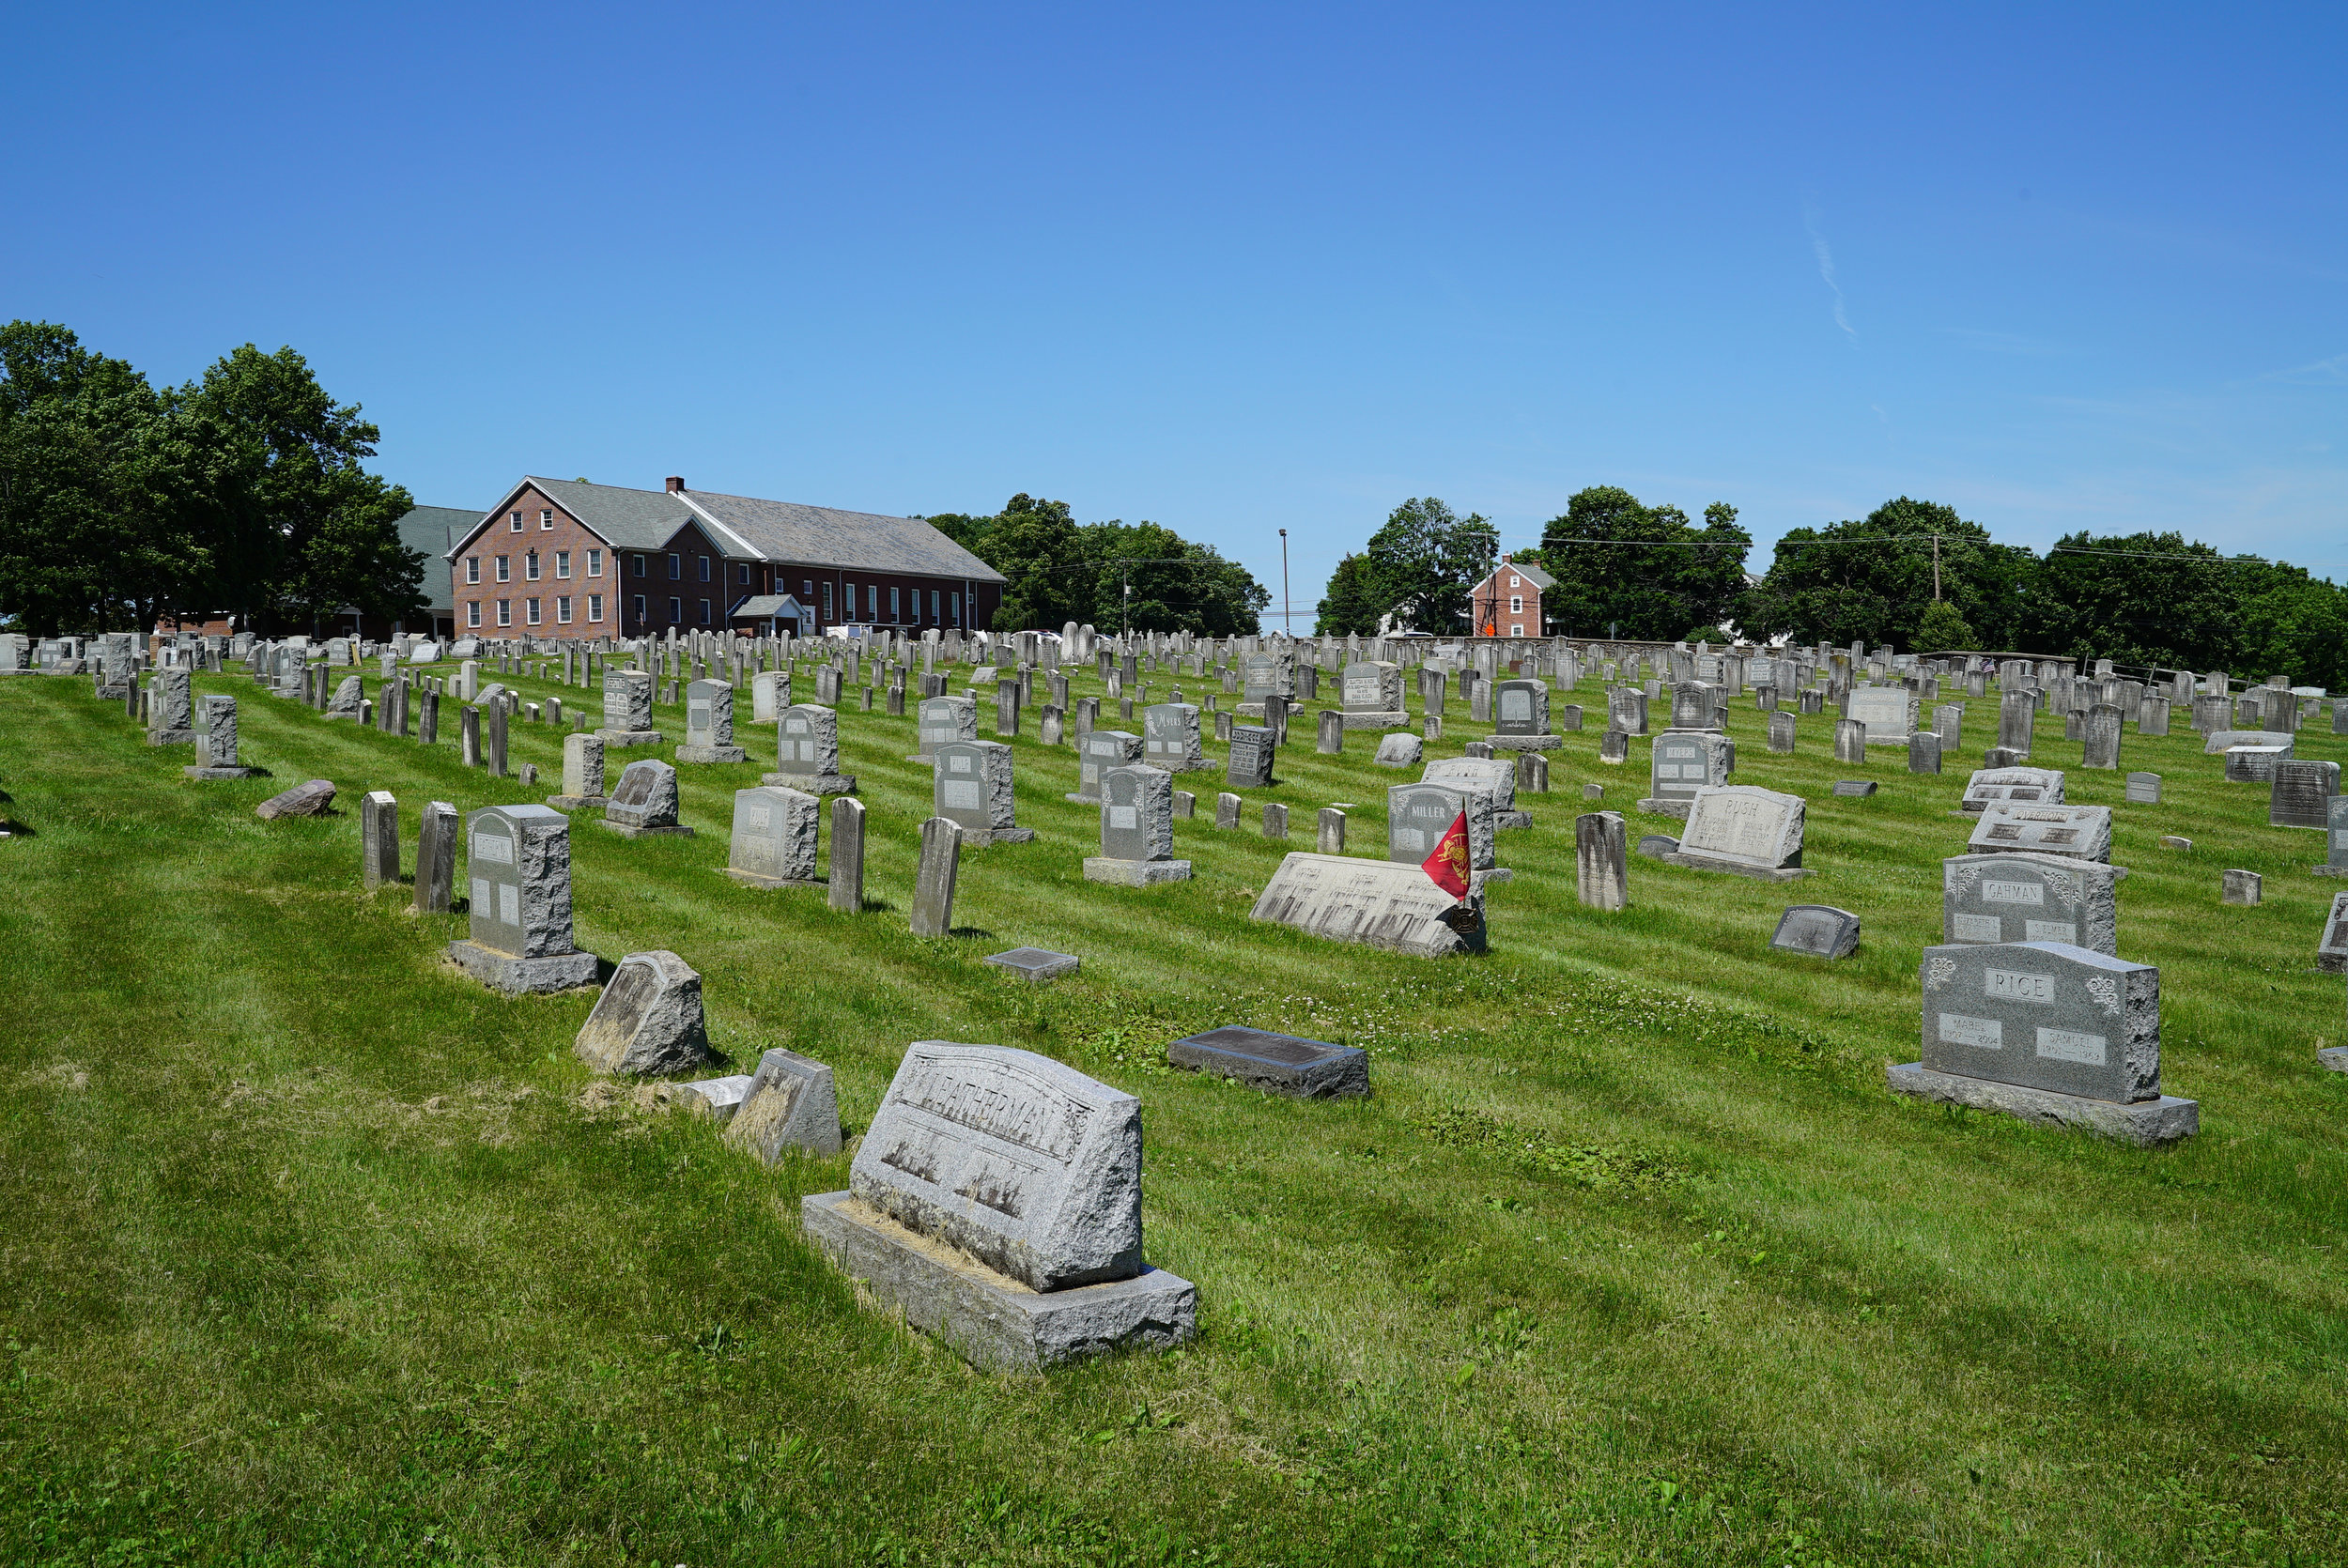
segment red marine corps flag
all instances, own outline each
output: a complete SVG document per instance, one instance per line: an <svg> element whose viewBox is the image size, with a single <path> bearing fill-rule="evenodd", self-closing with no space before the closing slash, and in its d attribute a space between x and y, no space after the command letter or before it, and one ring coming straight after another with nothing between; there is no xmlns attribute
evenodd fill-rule
<svg viewBox="0 0 2348 1568"><path fill-rule="evenodd" d="M1433 851L1422 863L1422 869L1435 884L1457 899L1465 899L1470 887L1470 859L1465 814L1463 809L1445 831Z"/></svg>

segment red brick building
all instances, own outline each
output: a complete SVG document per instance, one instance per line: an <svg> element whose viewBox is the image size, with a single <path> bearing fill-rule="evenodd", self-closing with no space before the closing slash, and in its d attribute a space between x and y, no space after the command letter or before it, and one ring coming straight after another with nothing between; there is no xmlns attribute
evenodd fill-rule
<svg viewBox="0 0 2348 1568"><path fill-rule="evenodd" d="M1469 592L1473 637L1537 638L1544 635L1542 593L1553 586L1553 579L1537 566L1516 563L1504 555L1493 573Z"/></svg>
<svg viewBox="0 0 2348 1568"><path fill-rule="evenodd" d="M595 638L741 626L816 635L830 626L856 622L913 630L990 626L1006 581L999 574L924 521L688 490L679 477L654 491L529 477L447 550L456 635Z"/></svg>

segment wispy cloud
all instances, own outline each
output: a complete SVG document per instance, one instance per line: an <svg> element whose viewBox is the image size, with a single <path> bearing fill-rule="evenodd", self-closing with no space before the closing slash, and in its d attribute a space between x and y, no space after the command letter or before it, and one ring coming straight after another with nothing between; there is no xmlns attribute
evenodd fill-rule
<svg viewBox="0 0 2348 1568"><path fill-rule="evenodd" d="M2020 334L1996 331L1954 327L1936 329L1942 335L1955 339L1965 346L1977 351L2019 356L2050 356L2069 353L2065 346Z"/></svg>
<svg viewBox="0 0 2348 1568"><path fill-rule="evenodd" d="M1816 208L1805 203L1803 213L1804 225L1810 238L1821 278L1833 295L1833 317L1837 326L1855 340L1858 335L1847 317L1844 294L1840 287L1831 246L1818 228Z"/></svg>
<svg viewBox="0 0 2348 1568"><path fill-rule="evenodd" d="M2263 373L2237 385L2268 382L2307 385L2348 385L2348 352L2323 360L2286 369Z"/></svg>

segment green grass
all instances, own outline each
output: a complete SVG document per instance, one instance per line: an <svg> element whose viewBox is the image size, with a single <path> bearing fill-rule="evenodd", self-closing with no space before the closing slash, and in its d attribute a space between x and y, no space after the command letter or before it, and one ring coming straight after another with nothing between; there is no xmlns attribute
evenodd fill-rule
<svg viewBox="0 0 2348 1568"><path fill-rule="evenodd" d="M1568 737L1531 832L1504 834L1489 957L1433 964L1313 940L1244 918L1283 848L1309 848L1314 809L1350 799L1356 853L1383 844L1384 785L1365 735L1321 759L1302 720L1278 769L1299 836L1288 845L1178 823L1196 881L1145 891L1082 883L1096 813L1064 802L1075 759L1020 739L1020 817L1039 841L966 853L952 939L915 940L904 920L928 789L906 720L843 710L843 755L870 807L867 914L834 914L817 894L748 892L720 875L732 791L754 782L771 731L742 726L751 763L684 770L688 841L574 833L579 940L602 955L669 946L703 972L715 1040L738 1067L782 1044L832 1063L850 1130L861 1130L908 1040L944 1037L1045 1051L1144 1099L1149 1254L1200 1286L1197 1344L1032 1377L986 1376L873 1312L797 1236L797 1198L845 1185L846 1158L764 1168L722 1146L706 1125L598 1091L567 1051L589 997L498 999L440 961L461 923L358 887L357 794L392 790L411 843L419 807L525 798L456 761L453 703L436 749L335 723L227 677L261 780L197 785L81 680L0 681L0 809L33 832L0 843L0 1561L60 1562L939 1563L2311 1563L2348 1560L2346 1080L2312 1061L2343 1033L2342 983L2310 962L2332 883L2307 875L2322 836L2265 828L2263 790L2232 784L2191 735L2125 741L2124 765L2165 775L2167 805L2123 806L2121 776L2069 771L2069 798L2115 807L2123 956L2162 966L2166 1087L2202 1102L2201 1137L2154 1153L1891 1098L1881 1068L1917 1054L1919 951L1939 932L1939 857L1963 849L1962 769L1923 779L1877 760L1877 797L1833 799L1829 720L1804 719L1800 755L1769 757L1749 700L1732 716L1743 781L1809 796L1808 882L1782 888L1634 860L1630 912L1575 906L1571 825L1586 780L1629 812L1645 768L1598 766L1595 730ZM1367 1103L1294 1105L1165 1069L1167 1039L1233 1021L1365 1046L1377 1092ZM1796 899L1851 907L1866 923L1859 956L1831 965L1767 949L1777 912ZM1082 954L1081 976L1034 991L978 961L1022 942ZM339 784L340 816L263 824L253 805L311 776ZM557 788L559 739L517 723L513 750ZM2224 868L2263 871L2267 903L2220 907ZM1995 703L1972 702L1963 757L1978 755ZM2348 760L2348 744L2309 727L2301 754ZM2049 720L2038 760L2078 757Z"/></svg>

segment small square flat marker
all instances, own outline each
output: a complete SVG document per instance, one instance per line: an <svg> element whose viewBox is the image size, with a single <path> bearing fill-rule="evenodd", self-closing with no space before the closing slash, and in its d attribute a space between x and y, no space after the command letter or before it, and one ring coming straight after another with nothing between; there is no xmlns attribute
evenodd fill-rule
<svg viewBox="0 0 2348 1568"><path fill-rule="evenodd" d="M1878 784L1871 780L1836 780L1832 787L1832 795L1850 797L1868 797L1877 793Z"/></svg>
<svg viewBox="0 0 2348 1568"><path fill-rule="evenodd" d="M1168 1064L1237 1081L1268 1092L1306 1099L1367 1095L1369 1089L1367 1053L1357 1049L1241 1026L1227 1026L1178 1040L1167 1047Z"/></svg>
<svg viewBox="0 0 2348 1568"><path fill-rule="evenodd" d="M1042 982L1075 973L1080 968L1080 957L1030 946L1023 946L985 958L985 962L1005 968L1032 982Z"/></svg>

